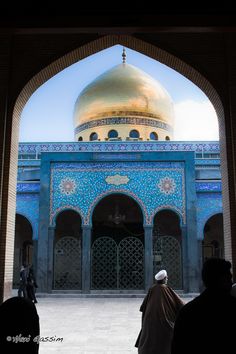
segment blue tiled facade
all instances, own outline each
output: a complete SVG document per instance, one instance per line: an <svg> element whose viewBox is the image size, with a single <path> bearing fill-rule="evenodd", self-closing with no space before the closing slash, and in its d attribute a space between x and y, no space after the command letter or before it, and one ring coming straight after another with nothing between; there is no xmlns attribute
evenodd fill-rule
<svg viewBox="0 0 236 354"><path fill-rule="evenodd" d="M67 207L78 211L82 218L83 224L87 225L91 223L91 217L94 207L99 200L112 193L123 193L135 199L142 209L144 220L144 224L152 224L153 218L157 210L164 208L172 209L177 211L184 223L185 221L185 185L184 164L180 162L115 162L107 162L89 163L51 163L51 170L50 197L50 223L52 224L56 214ZM69 191L65 190L66 183L73 185ZM169 190L165 190L165 185L166 182L170 185ZM143 188L144 184L147 187Z"/></svg>
<svg viewBox="0 0 236 354"><path fill-rule="evenodd" d="M37 240L38 238L38 234L39 212L39 195L38 193L34 193L28 192L26 188L24 188L24 193L17 192L16 209L16 213L21 215L25 217L30 223L32 227L33 231L33 240Z"/></svg>
<svg viewBox="0 0 236 354"><path fill-rule="evenodd" d="M197 210L196 208L197 214L197 236L199 240L203 240L204 232L203 234L205 224L212 216L217 214L222 213L222 197L221 193L217 193L213 190L212 192L204 193L198 193L197 198Z"/></svg>
<svg viewBox="0 0 236 354"><path fill-rule="evenodd" d="M57 216L64 210L75 210L81 217L84 234L92 228L92 217L94 209L99 202L105 197L112 194L124 194L135 200L142 212L143 218L143 225L145 229L152 228L155 215L159 210L172 210L178 215L182 229L183 245L183 271L189 267L189 273L185 280L189 282L185 287L193 291L196 285L191 285L191 274L197 271L197 240L203 240L204 225L211 216L222 212L221 181L218 177L220 172L219 146L217 142L97 142L89 143L23 143L19 145L19 154L17 196L17 213L26 217L33 227L33 239L38 241L38 252L36 256L38 265L38 274L44 277L41 287L43 291L50 291L51 268L46 264L53 264L53 259L48 263L50 256L50 233L55 227ZM187 259L192 259L192 265L187 265Z"/></svg>

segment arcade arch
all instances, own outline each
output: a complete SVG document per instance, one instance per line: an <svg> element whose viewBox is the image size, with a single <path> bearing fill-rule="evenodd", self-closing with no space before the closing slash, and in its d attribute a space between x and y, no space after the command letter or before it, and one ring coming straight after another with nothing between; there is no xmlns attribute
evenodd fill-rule
<svg viewBox="0 0 236 354"><path fill-rule="evenodd" d="M17 213L16 215L15 228L14 254L13 279L13 287L18 287L19 283L20 269L23 263L29 265L33 265L33 231L32 226L30 222L26 217L22 215Z"/></svg>
<svg viewBox="0 0 236 354"><path fill-rule="evenodd" d="M53 290L80 290L82 285L81 274L81 238L82 234L81 223L81 219L80 215L73 210L66 210L57 215L56 221L54 245L53 273Z"/></svg>
<svg viewBox="0 0 236 354"><path fill-rule="evenodd" d="M155 214L153 225L153 264L154 276L160 269L166 269L168 274L168 281L169 285L175 289L183 289L182 270L183 266L182 251L182 239L180 223L180 219L178 215L171 210L161 210Z"/></svg>
<svg viewBox="0 0 236 354"><path fill-rule="evenodd" d="M137 290L144 289L144 241L143 218L140 206L131 198L125 195L119 194L111 194L100 201L96 206L93 212L92 222L93 226L92 231L91 256L91 290Z"/></svg>
<svg viewBox="0 0 236 354"><path fill-rule="evenodd" d="M204 229L204 237L202 243L202 255L203 263L207 258L214 257L221 257L221 259L224 255L224 245L223 224L223 214L221 213L217 213L219 214L215 214L209 218L205 224Z"/></svg>

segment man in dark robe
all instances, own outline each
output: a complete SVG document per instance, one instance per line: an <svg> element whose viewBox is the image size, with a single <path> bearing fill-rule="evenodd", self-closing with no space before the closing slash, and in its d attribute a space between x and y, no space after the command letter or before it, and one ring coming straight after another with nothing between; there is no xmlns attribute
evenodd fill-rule
<svg viewBox="0 0 236 354"><path fill-rule="evenodd" d="M33 269L33 267L32 265L29 269L27 280L27 284L26 286L28 298L35 303L37 303L36 295L35 294L35 290L38 286L36 281Z"/></svg>
<svg viewBox="0 0 236 354"><path fill-rule="evenodd" d="M171 354L171 344L175 319L179 311L184 304L180 297L167 285L167 271L162 270L155 275L156 283L149 290L139 310L142 312L142 327L136 342L134 346L138 348L138 354Z"/></svg>
<svg viewBox="0 0 236 354"><path fill-rule="evenodd" d="M27 286L28 268L26 264L27 263L23 263L23 264L20 270L20 282L18 292L18 296L20 297L22 296L26 298L28 297L27 292L26 286Z"/></svg>
<svg viewBox="0 0 236 354"><path fill-rule="evenodd" d="M223 259L215 258L210 258L204 264L202 270L202 278L205 288L201 294L191 301L186 304L180 311L175 323L171 354L176 354L223 353L228 354L234 352L235 330L236 308L236 299L230 294L232 287L231 263Z"/></svg>

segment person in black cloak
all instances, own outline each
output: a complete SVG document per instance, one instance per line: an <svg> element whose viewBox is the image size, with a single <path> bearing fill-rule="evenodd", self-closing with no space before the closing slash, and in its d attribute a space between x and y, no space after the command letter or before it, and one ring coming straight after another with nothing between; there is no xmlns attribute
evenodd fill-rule
<svg viewBox="0 0 236 354"><path fill-rule="evenodd" d="M173 333L174 323L178 312L184 304L184 303L181 299L167 284L168 279L166 270L162 270L155 275L156 282L149 290L142 303L140 310L142 313L142 323L141 330L134 346L138 348L138 354L171 354L171 342Z"/></svg>
<svg viewBox="0 0 236 354"><path fill-rule="evenodd" d="M35 291L36 287L37 289L38 287L35 277L33 269L33 267L32 265L29 269L28 275L27 278L27 286L26 284L27 294L28 298L35 303L37 303L38 302L36 298Z"/></svg>
<svg viewBox="0 0 236 354"><path fill-rule="evenodd" d="M20 282L18 292L18 296L20 297L22 296L26 298L28 297L27 292L27 283L28 271L28 267L26 263L23 263L20 270Z"/></svg>
<svg viewBox="0 0 236 354"><path fill-rule="evenodd" d="M0 305L0 321L1 325L0 338L0 345L1 353L8 353L15 354L13 353L32 354L38 354L39 348L39 338L40 330L39 319L35 305L29 299L22 297L13 297L8 299Z"/></svg>
<svg viewBox="0 0 236 354"><path fill-rule="evenodd" d="M180 354L219 353L231 353L234 345L235 332L236 304L236 299L230 293L232 289L232 275L230 270L231 266L231 262L218 258L210 258L204 262L202 270L202 278L205 288L202 293L184 306L180 311L175 323L171 354Z"/></svg>

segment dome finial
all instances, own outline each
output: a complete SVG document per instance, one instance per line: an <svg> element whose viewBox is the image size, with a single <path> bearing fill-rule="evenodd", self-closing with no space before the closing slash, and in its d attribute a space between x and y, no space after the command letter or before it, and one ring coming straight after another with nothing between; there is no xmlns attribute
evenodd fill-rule
<svg viewBox="0 0 236 354"><path fill-rule="evenodd" d="M125 47L123 47L123 51L122 56L123 64L127 63L126 62L126 52Z"/></svg>

